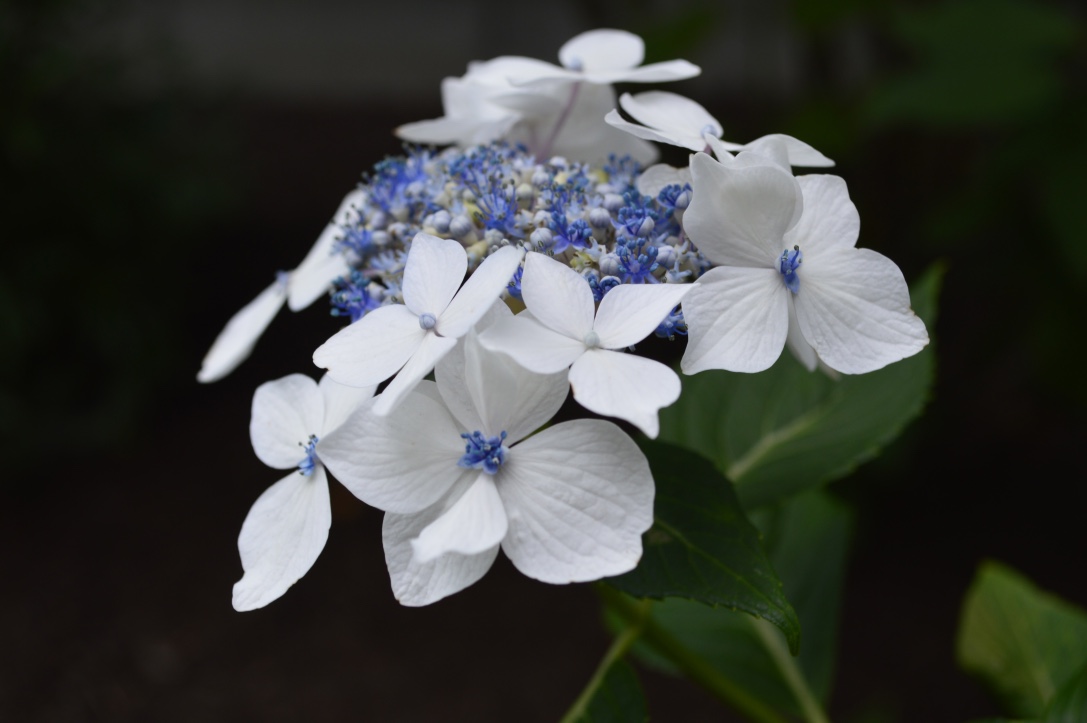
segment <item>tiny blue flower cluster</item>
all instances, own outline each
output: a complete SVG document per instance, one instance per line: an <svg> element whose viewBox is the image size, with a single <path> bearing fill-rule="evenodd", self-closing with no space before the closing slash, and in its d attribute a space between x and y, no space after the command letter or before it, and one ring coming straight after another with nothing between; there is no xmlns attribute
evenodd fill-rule
<svg viewBox="0 0 1087 723"><path fill-rule="evenodd" d="M352 323L382 305L404 302L400 291L407 249L417 232L458 240L468 250L470 269L499 247L512 244L550 255L570 265L584 277L597 301L618 284L687 283L701 275L711 265L684 236L680 221L691 199L690 186L668 185L655 198L639 193L636 184L642 169L631 158L614 158L599 168L557 157L541 163L522 148L499 143L465 149L452 148L439 152L423 148L408 149L406 155L384 159L360 185L362 201L350 210L336 249L347 257L355 271L337 280L331 299L333 315L348 317ZM657 335L670 338L686 332L679 310L663 322ZM508 296L520 300L520 269L507 288Z"/></svg>
<svg viewBox="0 0 1087 723"><path fill-rule="evenodd" d="M508 449L503 443L507 436L506 432L502 431L498 437L485 437L482 432L476 431L472 433L462 433L461 437L466 440L465 453L458 462L459 467L467 469L480 469L491 475L495 475L505 460Z"/></svg>

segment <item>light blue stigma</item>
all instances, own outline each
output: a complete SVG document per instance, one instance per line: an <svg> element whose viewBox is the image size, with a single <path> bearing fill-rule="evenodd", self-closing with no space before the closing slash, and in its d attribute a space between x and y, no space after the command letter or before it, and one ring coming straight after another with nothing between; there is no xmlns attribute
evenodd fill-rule
<svg viewBox="0 0 1087 723"><path fill-rule="evenodd" d="M304 447L306 456L298 465L299 473L304 476L310 476L318 462L318 458L315 449L316 445L319 440L316 435L310 435L308 443L304 444L300 442L299 445Z"/></svg>
<svg viewBox="0 0 1087 723"><path fill-rule="evenodd" d="M419 316L419 324L422 329L428 331L433 329L436 325L436 317L430 313L424 313Z"/></svg>
<svg viewBox="0 0 1087 723"><path fill-rule="evenodd" d="M505 460L508 449L503 443L508 433L503 430L498 437L487 438L478 430L472 433L462 433L461 437L466 440L465 453L457 463L459 467L467 469L481 469L488 474L495 475Z"/></svg>
<svg viewBox="0 0 1087 723"><path fill-rule="evenodd" d="M797 245L792 251L784 250L780 260L780 272L783 276L783 280L787 288L794 294L798 293L800 281L797 271L803 259L802 254Z"/></svg>

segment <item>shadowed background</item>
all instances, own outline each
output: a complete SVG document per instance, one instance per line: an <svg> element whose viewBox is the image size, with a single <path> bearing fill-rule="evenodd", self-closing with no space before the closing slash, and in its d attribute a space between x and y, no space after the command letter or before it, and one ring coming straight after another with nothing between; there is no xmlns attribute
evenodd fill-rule
<svg viewBox="0 0 1087 723"><path fill-rule="evenodd" d="M554 61L560 43L584 29L621 26L645 37L649 61L681 57L703 66L703 76L667 87L705 104L737 142L771 132L791 132L835 159L864 220L860 244L891 256L911 281L936 259L948 265L938 325L938 383L928 411L890 450L831 489L857 509L831 718L846 721L949 721L997 714L997 706L954 665L953 638L961 599L980 559L999 558L1059 595L1087 606L1082 523L1087 503L1075 456L1086 436L1080 307L1087 271L1082 212L1087 193L1087 64L1083 10L1074 2L721 2L467 3L280 2L5 0L0 5L0 143L4 181L0 201L0 436L6 472L0 479L0 719L18 721L556 720L576 696L608 644L590 586L551 587L523 578L504 561L470 589L423 610L401 608L390 595L380 544L380 515L333 485L334 530L318 563L287 595L264 610L240 615L230 608L230 587L241 574L235 539L250 503L282 474L259 464L248 441L249 403L257 384L294 372L313 373L310 352L339 327L320 303L299 315L283 311L240 370L213 386L195 384L199 361L225 321L282 270L297 264L359 174L399 148L394 126L440 115L439 81L474 60L515 53ZM715 702L690 684L645 671L643 680L654 720L721 720Z"/></svg>

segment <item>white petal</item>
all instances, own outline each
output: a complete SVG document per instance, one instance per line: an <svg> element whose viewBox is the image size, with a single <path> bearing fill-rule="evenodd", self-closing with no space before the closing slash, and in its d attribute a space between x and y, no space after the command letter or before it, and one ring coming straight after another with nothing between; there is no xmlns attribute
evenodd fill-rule
<svg viewBox="0 0 1087 723"><path fill-rule="evenodd" d="M641 536L652 524L654 486L646 458L631 439L613 424L602 420L577 420L552 426L512 448L498 476L498 484L510 524L501 548L524 575L549 583L581 582L619 574L634 568L642 555Z"/></svg>
<svg viewBox="0 0 1087 723"><path fill-rule="evenodd" d="M435 365L435 378L447 378L448 382L439 389L437 385L431 384L438 401L445 404L458 423L466 430L482 430L483 426L473 400L465 383L465 353L466 343L459 343ZM505 303L494 303L464 338L468 338L489 328L503 319L512 318L513 313Z"/></svg>
<svg viewBox="0 0 1087 723"><path fill-rule="evenodd" d="M805 339L800 329L795 308L795 298L790 293L789 314L789 322L786 345L800 363L809 371L814 371L817 367L819 359L814 349Z"/></svg>
<svg viewBox="0 0 1087 723"><path fill-rule="evenodd" d="M527 370L505 355L485 349L471 334L466 340L464 374L463 380L440 375L437 382L445 397L449 397L448 388L463 385L466 389L482 425L478 429L488 436L495 436L504 430L508 435L506 444L511 445L548 422L559 410L567 396L568 386L565 371L544 375Z"/></svg>
<svg viewBox="0 0 1087 723"><path fill-rule="evenodd" d="M623 284L615 287L604 296L597 311L593 329L598 335L600 346L607 349L619 349L636 344L655 330L671 311L696 284Z"/></svg>
<svg viewBox="0 0 1087 723"><path fill-rule="evenodd" d="M618 112L613 109L603 118L608 125L631 134L642 139L666 143L689 148L696 151L702 150L703 146L699 138L697 147L692 147L687 136L655 130L644 126L631 123L622 118Z"/></svg>
<svg viewBox="0 0 1087 723"><path fill-rule="evenodd" d="M465 451L461 430L442 404L426 394L408 394L392 413L383 417L375 415L366 403L338 428L321 439L319 446L320 459L340 482L362 501L385 511L412 513L421 511L441 498L462 475L470 472L457 467L457 463Z"/></svg>
<svg viewBox="0 0 1087 723"><path fill-rule="evenodd" d="M640 193L656 198L662 189L670 185L686 185L691 184L692 178L689 167L677 168L663 164L657 164L646 169L638 178L636 184Z"/></svg>
<svg viewBox="0 0 1087 723"><path fill-rule="evenodd" d="M269 286L251 302L236 313L227 323L215 340L203 360L197 380L204 383L216 381L224 377L232 371L249 356L256 342L278 312L287 297L286 285L277 281Z"/></svg>
<svg viewBox="0 0 1087 723"><path fill-rule="evenodd" d="M475 555L492 549L500 543L507 533L507 519L502 500L497 492L494 477L484 472L480 472L469 488L450 508L424 529L412 543L415 560L421 563L427 563L450 551L464 555Z"/></svg>
<svg viewBox="0 0 1087 723"><path fill-rule="evenodd" d="M232 603L235 610L246 611L260 608L279 598L312 567L326 543L331 522L331 512L327 480L322 466L316 465L311 475L306 476L293 472L266 490L252 506L242 526L238 544L244 575L234 586Z"/></svg>
<svg viewBox="0 0 1087 723"><path fill-rule="evenodd" d="M599 29L581 33L568 41L560 48L558 56L561 63L566 68L584 72L630 69L640 65L644 58L644 43L640 37L626 31L610 29Z"/></svg>
<svg viewBox="0 0 1087 723"><path fill-rule="evenodd" d="M467 268L467 253L458 241L445 239L418 232L412 241L408 254L403 276L402 292L406 307L417 315L429 313L437 318L446 308L463 281Z"/></svg>
<svg viewBox="0 0 1087 723"><path fill-rule="evenodd" d="M323 431L324 415L324 402L316 382L306 375L293 374L282 378L264 383L258 387L253 397L250 427L250 436L256 456L268 466L283 469L297 466L306 456L304 446L310 435L318 435Z"/></svg>
<svg viewBox="0 0 1087 723"><path fill-rule="evenodd" d="M803 204L799 185L791 174L770 165L736 169L724 166L700 152L692 159L693 199L684 215L683 224L687 233L705 255L717 264L766 268L773 265L784 249L784 235L796 222Z"/></svg>
<svg viewBox="0 0 1087 723"><path fill-rule="evenodd" d="M720 162L727 164L731 163L734 157L731 152L742 148L736 144L728 143L707 133L703 135L703 139L712 152L712 155Z"/></svg>
<svg viewBox="0 0 1087 723"><path fill-rule="evenodd" d="M583 83L579 86L575 101L550 151L570 159L593 163L606 162L610 154L621 156L628 155L644 166L656 160L658 153L654 145L600 121L616 105L615 90L609 85L598 85L591 83ZM556 112L549 128L560 118Z"/></svg>
<svg viewBox="0 0 1087 723"><path fill-rule="evenodd" d="M620 105L628 114L643 124L669 134L675 138L678 145L682 145L694 151L701 151L705 146L702 133L708 132L715 137L720 137L722 131L720 122L707 112L705 108L696 102L678 94L660 91L648 91L636 95L624 94L620 97Z"/></svg>
<svg viewBox="0 0 1087 723"><path fill-rule="evenodd" d="M422 342L407 362L378 397L373 406L374 413L380 416L386 415L397 405L404 395L411 391L424 377L432 371L440 359L456 346L458 339L441 337L433 333L427 333Z"/></svg>
<svg viewBox="0 0 1087 723"><path fill-rule="evenodd" d="M860 221L856 207L850 199L844 179L831 175L805 175L797 178L804 196L804 211L798 223L786 236L786 249L798 244L805 256L817 255L836 247L852 248L859 237Z"/></svg>
<svg viewBox="0 0 1087 723"><path fill-rule="evenodd" d="M334 430L341 425L346 418L365 402L371 398L376 390L376 386L360 387L348 386L335 381L326 373L320 380L318 385L321 392L324 404L324 421L318 436L322 436Z"/></svg>
<svg viewBox="0 0 1087 723"><path fill-rule="evenodd" d="M587 281L570 267L554 259L539 253L529 253L526 259L522 282L522 298L527 308L540 323L554 331L573 339L583 339L588 332L592 330L595 308L592 292Z"/></svg>
<svg viewBox="0 0 1087 723"><path fill-rule="evenodd" d="M786 134L771 134L759 138L743 146L743 148L758 151L764 144L781 142L785 148L789 165L805 167L827 167L835 165L834 161L828 158L808 144Z"/></svg>
<svg viewBox="0 0 1087 723"><path fill-rule="evenodd" d="M418 316L399 303L380 307L370 312L358 321L340 330L314 352L313 361L318 367L325 368L336 381L353 386L365 387L380 383L397 372L419 348L428 333L419 326Z"/></svg>
<svg viewBox="0 0 1087 723"><path fill-rule="evenodd" d="M475 555L448 553L425 564L414 559L411 541L444 510L444 506L439 503L415 515L385 514L382 529L382 540L393 593L402 605L414 607L428 605L463 589L478 581L489 570L497 556L499 545Z"/></svg>
<svg viewBox="0 0 1087 723"><path fill-rule="evenodd" d="M919 352L929 341L924 324L910 308L909 291L900 270L891 260L869 249L836 248L805 261L800 273L800 290L795 299L798 321L804 337L815 349L821 360L833 369L848 374L867 373Z"/></svg>
<svg viewBox="0 0 1087 723"><path fill-rule="evenodd" d="M335 244L342 234L342 229L331 222L326 227L311 250L296 269L291 274L289 284L288 307L293 311L298 311L307 307L328 291L335 279L349 274L351 268L343 254L335 249Z"/></svg>
<svg viewBox="0 0 1087 723"><path fill-rule="evenodd" d="M509 112L503 117L496 119L469 117L461 118L445 117L408 123L397 127L394 133L401 139L416 143L441 145L454 143L464 146L489 143L505 135L518 119L516 114Z"/></svg>
<svg viewBox="0 0 1087 723"><path fill-rule="evenodd" d="M572 367L568 376L575 399L585 408L602 415L620 418L635 425L651 438L655 438L659 431L658 410L675 402L679 397L681 386L679 378L669 367L650 359L622 352L595 349L587 352Z"/></svg>
<svg viewBox="0 0 1087 723"><path fill-rule="evenodd" d="M587 75L586 79L594 83L615 83L626 82L649 83L668 82L686 79L698 76L701 72L701 68L685 60L679 59L645 65L627 70L620 69L595 71Z"/></svg>
<svg viewBox="0 0 1087 723"><path fill-rule="evenodd" d="M574 339L547 328L534 319L520 315L496 324L480 335L480 343L487 349L507 355L523 367L538 374L551 374L566 370L587 348L581 339Z"/></svg>
<svg viewBox="0 0 1087 723"><path fill-rule="evenodd" d="M519 265L524 254L520 248L506 245L485 258L481 264L475 269L448 306L439 316L436 331L443 336L457 338L467 333L498 299L511 280Z"/></svg>
<svg viewBox="0 0 1087 723"><path fill-rule="evenodd" d="M780 355L786 339L788 326L788 291L779 272L771 269L753 269L738 267L719 267L711 270L699 278L699 285L683 299L684 318L688 326L688 345L681 363L683 373L692 374L708 369L723 369L739 372L756 372L769 368Z"/></svg>

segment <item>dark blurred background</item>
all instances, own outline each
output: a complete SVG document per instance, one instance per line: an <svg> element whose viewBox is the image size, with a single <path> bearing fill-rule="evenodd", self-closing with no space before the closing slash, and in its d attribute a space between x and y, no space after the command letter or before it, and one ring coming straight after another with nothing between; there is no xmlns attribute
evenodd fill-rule
<svg viewBox="0 0 1087 723"><path fill-rule="evenodd" d="M441 115L439 82L474 60L512 53L553 60L562 41L587 28L621 26L645 37L650 61L682 56L702 66L703 76L668 87L697 99L721 120L731 141L788 131L836 159L864 219L861 243L893 257L911 281L936 260L948 265L937 336L939 378L927 412L885 455L831 489L857 509L831 718L859 722L953 721L998 714L997 705L954 665L953 638L961 599L980 560L997 557L1071 602L1087 606L1085 488L1078 458L1087 435L1082 309L1087 263L1083 218L1087 202L1087 62L1084 8L1077 2L1006 0L727 2L395 2L208 0L1 0L0 5L0 244L0 442L5 471L0 477L0 720L9 721L548 721L557 719L580 691L607 645L590 586L550 587L523 578L504 561L474 587L422 611L400 608L389 591L380 544L380 516L337 488L330 542L314 569L282 599L262 611L238 615L230 607L230 586L242 574L234 540L251 502L280 475L253 457L247 431L251 392L266 380L311 368L310 352L338 327L320 304L298 315L284 311L240 370L213 386L194 382L201 358L226 319L305 252L360 173L401 146L390 131L401 123ZM689 684L646 671L643 679L655 721L722 720L713 700Z"/></svg>

